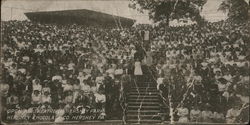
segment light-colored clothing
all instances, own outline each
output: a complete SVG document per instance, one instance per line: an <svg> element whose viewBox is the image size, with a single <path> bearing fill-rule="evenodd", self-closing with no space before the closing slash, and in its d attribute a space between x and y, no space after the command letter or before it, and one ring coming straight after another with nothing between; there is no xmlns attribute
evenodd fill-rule
<svg viewBox="0 0 250 125"><path fill-rule="evenodd" d="M52 77L52 81L59 80L57 81L62 82L62 77L58 75Z"/></svg>
<svg viewBox="0 0 250 125"><path fill-rule="evenodd" d="M45 102L51 103L51 97L49 96L42 96L42 103L47 103Z"/></svg>
<svg viewBox="0 0 250 125"><path fill-rule="evenodd" d="M103 83L104 77L102 76L98 76L97 78L96 76L96 81L95 79L96 83L101 83L99 84Z"/></svg>
<svg viewBox="0 0 250 125"><path fill-rule="evenodd" d="M221 93L222 92L226 91L229 85L228 84L224 84L220 83L218 85L218 89Z"/></svg>
<svg viewBox="0 0 250 125"><path fill-rule="evenodd" d="M42 87L42 93L44 94L46 92L50 93L51 91L52 90L48 87L44 87L43 89Z"/></svg>
<svg viewBox="0 0 250 125"><path fill-rule="evenodd" d="M115 69L111 68L105 71L110 74L108 75L113 79L114 79Z"/></svg>
<svg viewBox="0 0 250 125"><path fill-rule="evenodd" d="M180 117L178 121L179 122L188 122L189 121L188 118L189 110L186 108L180 108L176 109L178 110L178 116L180 116Z"/></svg>
<svg viewBox="0 0 250 125"><path fill-rule="evenodd" d="M245 103L249 103L249 96L243 96L239 94L235 95L240 98L243 104Z"/></svg>
<svg viewBox="0 0 250 125"><path fill-rule="evenodd" d="M39 93L37 96L33 94L32 94L31 98L32 96L32 102L30 103L35 104L40 104L42 100L42 97Z"/></svg>
<svg viewBox="0 0 250 125"><path fill-rule="evenodd" d="M201 116L201 111L199 110L192 109L190 112L190 120L194 122L200 121L199 120Z"/></svg>
<svg viewBox="0 0 250 125"><path fill-rule="evenodd" d="M62 85L64 93L66 91L73 91L73 86L69 84L64 84Z"/></svg>
<svg viewBox="0 0 250 125"><path fill-rule="evenodd" d="M136 62L135 63L134 75L143 75L141 66L141 62L138 61Z"/></svg>
<svg viewBox="0 0 250 125"><path fill-rule="evenodd" d="M33 90L33 91L38 90L40 93L42 89L42 86L39 84L34 83L32 84Z"/></svg>
<svg viewBox="0 0 250 125"><path fill-rule="evenodd" d="M55 111L56 116L55 117L55 122L63 122L65 120L63 116L65 114L65 110L63 109L59 109Z"/></svg>
<svg viewBox="0 0 250 125"><path fill-rule="evenodd" d="M164 78L161 77L157 79L157 88L159 91L159 87L162 83L163 85L163 82Z"/></svg>
<svg viewBox="0 0 250 125"><path fill-rule="evenodd" d="M74 70L75 64L74 63L70 63L69 65L68 63L68 70Z"/></svg>
<svg viewBox="0 0 250 125"><path fill-rule="evenodd" d="M68 104L73 102L73 96L71 94L70 96L66 96L64 100L65 103Z"/></svg>
<svg viewBox="0 0 250 125"><path fill-rule="evenodd" d="M92 77L88 74L86 75L81 75L76 78L80 81L80 84L83 84L83 81L89 79L87 78Z"/></svg>
<svg viewBox="0 0 250 125"><path fill-rule="evenodd" d="M226 117L226 122L229 123L235 123L236 122L236 118L240 115L240 110L231 108L231 109L228 110Z"/></svg>
<svg viewBox="0 0 250 125"><path fill-rule="evenodd" d="M7 84L0 84L0 94L6 96L8 95L9 89L9 85Z"/></svg>
<svg viewBox="0 0 250 125"><path fill-rule="evenodd" d="M202 122L212 122L213 115L212 111L202 111L201 114Z"/></svg>
<svg viewBox="0 0 250 125"><path fill-rule="evenodd" d="M123 73L123 69L116 69L115 71L115 75L122 75Z"/></svg>
<svg viewBox="0 0 250 125"><path fill-rule="evenodd" d="M20 103L19 102L18 97L16 96L11 96L7 98L7 104L11 105L16 104Z"/></svg>
<svg viewBox="0 0 250 125"><path fill-rule="evenodd" d="M96 103L102 103L106 102L106 96L103 94L96 93L94 94Z"/></svg>
<svg viewBox="0 0 250 125"><path fill-rule="evenodd" d="M213 119L217 122L223 122L225 118L224 114L222 113L214 112L213 115Z"/></svg>
<svg viewBox="0 0 250 125"><path fill-rule="evenodd" d="M223 78L230 82L232 82L232 77L229 73L229 75L224 75Z"/></svg>
<svg viewBox="0 0 250 125"><path fill-rule="evenodd" d="M91 91L90 86L86 84L80 84L81 86L81 90L82 90L87 93Z"/></svg>
<svg viewBox="0 0 250 125"><path fill-rule="evenodd" d="M65 114L65 110L63 109L57 109L55 112L55 116L58 117L63 116Z"/></svg>
<svg viewBox="0 0 250 125"><path fill-rule="evenodd" d="M151 66L153 64L153 60L152 55L150 52L147 52L147 57L146 55L143 61L143 63L147 65L147 66Z"/></svg>

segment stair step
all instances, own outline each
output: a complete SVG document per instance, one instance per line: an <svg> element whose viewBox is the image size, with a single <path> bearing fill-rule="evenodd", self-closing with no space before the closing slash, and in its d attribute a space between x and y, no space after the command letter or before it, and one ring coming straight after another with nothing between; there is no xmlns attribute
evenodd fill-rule
<svg viewBox="0 0 250 125"><path fill-rule="evenodd" d="M154 82L153 81L149 82L151 81L139 81L136 83L148 83L153 84Z"/></svg>
<svg viewBox="0 0 250 125"><path fill-rule="evenodd" d="M131 95L127 98L130 99L137 100L137 102L140 101L138 102L146 100L147 102L148 100L146 99L158 99L158 97L154 96L145 96L141 95L139 96L135 95ZM153 101L155 100L151 100ZM159 101L158 100L158 102L159 102Z"/></svg>
<svg viewBox="0 0 250 125"><path fill-rule="evenodd" d="M142 112L142 109L141 112L139 114L142 115L156 115L160 112ZM130 115L138 115L138 113L139 112L129 112L128 111L127 116Z"/></svg>
<svg viewBox="0 0 250 125"><path fill-rule="evenodd" d="M155 93L159 94L159 91L153 90L146 90L148 91L144 90L138 90L140 91L134 90L129 90L131 91L127 92L127 94L131 93L135 93L138 94L138 92L141 93Z"/></svg>
<svg viewBox="0 0 250 125"><path fill-rule="evenodd" d="M159 99L157 98L147 99L149 98L143 98L145 99L141 98L137 99L138 98L130 98L129 97L128 102L159 102Z"/></svg>
<svg viewBox="0 0 250 125"><path fill-rule="evenodd" d="M128 102L129 107L130 106L137 105L141 105L142 104L144 106L159 106L159 103L157 102Z"/></svg>
<svg viewBox="0 0 250 125"><path fill-rule="evenodd" d="M128 105L126 114L127 118L127 122L132 124L145 123L150 123L148 124L157 123L161 123L161 114L160 116L161 111L159 91L157 89L156 84L157 86L156 82L152 81L149 82L145 81L139 81L141 82L136 82L136 86L132 81L132 86L126 94L127 94L127 103ZM138 114L139 114L140 121L138 123ZM145 76L145 78L151 78L151 76ZM138 109L140 109L140 112L138 113ZM144 80L148 80L150 79L146 79Z"/></svg>
<svg viewBox="0 0 250 125"><path fill-rule="evenodd" d="M142 106L142 108L159 108L161 106ZM128 107L135 108L139 108L141 106L134 106L128 105Z"/></svg>
<svg viewBox="0 0 250 125"><path fill-rule="evenodd" d="M142 104L140 103L147 104L160 104L157 102L142 102L139 101L135 102L128 102L129 106L131 104Z"/></svg>
<svg viewBox="0 0 250 125"><path fill-rule="evenodd" d="M158 95L160 93L156 92L148 92L144 91L146 92L138 92L140 93L136 92L130 92L127 94L132 95Z"/></svg>
<svg viewBox="0 0 250 125"><path fill-rule="evenodd" d="M135 87L135 86L130 89L157 89L157 87L150 87L152 86L148 87L147 86L145 87Z"/></svg>
<svg viewBox="0 0 250 125"><path fill-rule="evenodd" d="M134 110L142 109L146 110L155 109L160 109L160 106L146 106L142 105L140 108L140 105L133 106L129 105L128 108L129 109L136 109Z"/></svg>
<svg viewBox="0 0 250 125"><path fill-rule="evenodd" d="M152 114L150 115L139 115L140 118L146 118L150 119L162 117L161 116L160 114ZM138 114L130 114L128 115L127 116L127 117L132 119L133 118L138 118Z"/></svg>
<svg viewBox="0 0 250 125"><path fill-rule="evenodd" d="M162 111L158 110L143 110L143 109L139 112L144 113L160 113ZM133 108L133 110L129 109L128 108L127 113L138 113L138 110L134 110Z"/></svg>
<svg viewBox="0 0 250 125"><path fill-rule="evenodd" d="M157 112L161 110L149 110L149 112L144 111L146 110L140 110L142 111L138 114L141 115L153 115L151 116L155 115L154 116L160 115L158 116L163 115L165 114L161 112ZM136 115L137 117L138 113L139 112L135 112L135 110L128 110L131 112L127 112L127 116L131 116ZM152 113L150 114L144 114L146 113ZM137 111L137 110L136 109L136 111ZM135 115L135 113L136 113L136 114Z"/></svg>
<svg viewBox="0 0 250 125"><path fill-rule="evenodd" d="M160 104L160 101L158 100L154 100L146 99L148 100L144 99L146 100L141 99L135 100L137 99L129 99L131 100L127 101L127 103L134 102L142 103L140 102L144 103L145 102L151 102L154 103L152 102L159 104Z"/></svg>
<svg viewBox="0 0 250 125"><path fill-rule="evenodd" d="M129 106L141 106L139 105L146 106L161 106L157 103L153 104L153 103L150 104L149 102L149 104L145 103L140 104L142 103L138 103L130 104L129 102Z"/></svg>
<svg viewBox="0 0 250 125"><path fill-rule="evenodd" d="M140 120L139 123L160 123L162 121L160 120ZM138 123L138 119L133 119L131 120L127 120L127 122L132 123Z"/></svg>
<svg viewBox="0 0 250 125"><path fill-rule="evenodd" d="M157 86L157 84L147 84L141 83L143 84L136 84L138 85L132 84L132 86L130 87L135 88L139 88L137 87L142 88L150 88L148 87L152 88L156 88Z"/></svg>
<svg viewBox="0 0 250 125"><path fill-rule="evenodd" d="M137 91L142 92L148 91L151 92L159 92L159 90L155 89L130 89L129 92L139 92Z"/></svg>
<svg viewBox="0 0 250 125"><path fill-rule="evenodd" d="M145 95L147 96L143 95L129 95L128 98L143 98L141 99L146 98L158 98L160 96L156 95Z"/></svg>

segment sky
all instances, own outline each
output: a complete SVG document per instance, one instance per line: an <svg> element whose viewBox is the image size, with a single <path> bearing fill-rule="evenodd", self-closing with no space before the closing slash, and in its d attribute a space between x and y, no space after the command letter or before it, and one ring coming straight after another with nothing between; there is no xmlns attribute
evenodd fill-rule
<svg viewBox="0 0 250 125"><path fill-rule="evenodd" d="M149 20L147 13L142 14L136 10L132 9L128 7L129 3L129 0L4 0L4 1L1 6L1 20L5 21L10 20L25 20L28 18L23 14L26 12L48 11L62 10L81 9L87 9L106 13L120 16L135 19L137 23L151 23L153 22ZM219 12L217 11L219 4L223 1L221 0L207 0L207 2L204 6L201 15L205 17L208 21L213 22L219 21L224 19L227 17L225 13ZM181 22L175 21L173 21L172 24L180 23Z"/></svg>

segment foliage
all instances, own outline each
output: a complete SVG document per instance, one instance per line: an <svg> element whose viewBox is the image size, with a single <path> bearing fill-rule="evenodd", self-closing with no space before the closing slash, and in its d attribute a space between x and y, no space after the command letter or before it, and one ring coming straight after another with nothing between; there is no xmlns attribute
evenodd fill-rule
<svg viewBox="0 0 250 125"><path fill-rule="evenodd" d="M247 20L249 16L248 13L249 7L248 3L244 0L224 0L220 5L218 9L219 11L228 12L228 16L229 18L227 19L234 21L245 21Z"/></svg>
<svg viewBox="0 0 250 125"><path fill-rule="evenodd" d="M148 12L149 16L149 18L153 20L154 22L163 21L167 23L169 23L170 20L179 19L185 19L189 18L193 21L199 22L203 20L200 14L200 10L201 12L203 5L208 1L206 0L130 0L131 2L132 3L128 6L139 11L143 13L146 12Z"/></svg>

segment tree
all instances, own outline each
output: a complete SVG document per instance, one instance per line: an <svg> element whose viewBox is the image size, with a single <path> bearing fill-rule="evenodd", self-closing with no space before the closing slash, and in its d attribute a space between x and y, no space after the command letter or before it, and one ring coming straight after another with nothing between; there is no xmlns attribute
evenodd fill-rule
<svg viewBox="0 0 250 125"><path fill-rule="evenodd" d="M176 19L185 19L189 18L193 21L195 21L198 23L200 23L204 21L205 20L201 17L200 12L201 11L203 6L207 1L208 0L130 0L131 2L129 6L130 7L134 9L136 9L142 13L147 12L148 12L149 16L149 18L153 20L155 22L163 22L169 25L169 21Z"/></svg>
<svg viewBox="0 0 250 125"><path fill-rule="evenodd" d="M246 21L249 17L248 13L249 7L248 2L247 4L246 0L224 0L220 5L218 9L218 11L228 12L228 19L234 21Z"/></svg>

